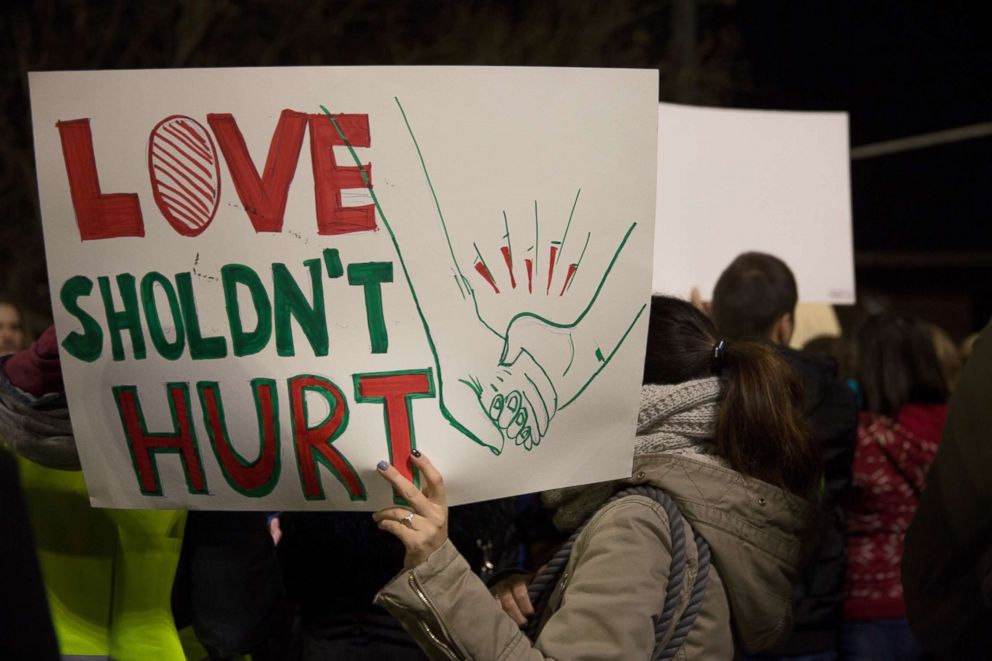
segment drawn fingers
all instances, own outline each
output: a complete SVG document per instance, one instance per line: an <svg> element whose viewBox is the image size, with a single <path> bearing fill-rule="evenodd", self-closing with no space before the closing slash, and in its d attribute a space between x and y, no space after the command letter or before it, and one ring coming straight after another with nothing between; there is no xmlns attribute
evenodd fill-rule
<svg viewBox="0 0 992 661"><path fill-rule="evenodd" d="M506 396L505 405L497 422L508 438L515 439L519 434L528 417L525 407L526 404L523 396L519 390L514 389Z"/></svg>
<svg viewBox="0 0 992 661"><path fill-rule="evenodd" d="M541 393L535 383L529 376L525 374L526 385L522 388L524 398L532 413L530 417L533 425L536 425L536 431L540 437L545 436L548 431L551 415Z"/></svg>
<svg viewBox="0 0 992 661"><path fill-rule="evenodd" d="M498 428L505 438L513 440L517 446L522 445L528 450L539 444L541 439L548 433L550 422L555 413L555 391L541 369L531 364L526 372L522 368L511 371L505 371L499 379L499 390L493 385L494 395L487 405L483 404L493 424Z"/></svg>

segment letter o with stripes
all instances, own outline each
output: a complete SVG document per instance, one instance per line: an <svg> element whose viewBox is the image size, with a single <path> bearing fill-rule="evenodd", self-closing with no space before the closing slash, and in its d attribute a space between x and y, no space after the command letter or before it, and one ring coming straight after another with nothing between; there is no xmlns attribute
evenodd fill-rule
<svg viewBox="0 0 992 661"><path fill-rule="evenodd" d="M190 117L175 115L162 119L151 132L148 149L148 165L154 200L166 220L182 236L196 236L203 232L213 220L219 206L221 185L218 155L211 136L205 127Z"/></svg>

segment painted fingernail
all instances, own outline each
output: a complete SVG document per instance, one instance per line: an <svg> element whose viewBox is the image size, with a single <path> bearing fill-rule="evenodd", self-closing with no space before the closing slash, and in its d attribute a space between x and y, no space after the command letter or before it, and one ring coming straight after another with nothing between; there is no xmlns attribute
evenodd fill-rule
<svg viewBox="0 0 992 661"><path fill-rule="evenodd" d="M389 468L389 464L385 461L379 461L377 465L377 469L381 471L385 471Z"/></svg>
<svg viewBox="0 0 992 661"><path fill-rule="evenodd" d="M419 450L415 449L412 449L411 453L415 458L419 458L423 455L422 454Z"/></svg>

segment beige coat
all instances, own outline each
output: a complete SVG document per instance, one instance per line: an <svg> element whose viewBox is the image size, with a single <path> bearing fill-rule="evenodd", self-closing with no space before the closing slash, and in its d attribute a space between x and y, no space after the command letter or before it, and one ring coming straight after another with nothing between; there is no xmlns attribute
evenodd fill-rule
<svg viewBox="0 0 992 661"><path fill-rule="evenodd" d="M648 660L654 647L654 621L661 611L671 561L669 527L665 510L650 498L632 495L600 509L576 540L568 565L552 595L538 639L533 645L500 607L449 541L416 568L402 572L377 595L376 602L393 613L433 659L511 660L522 659ZM802 500L768 484L747 478L708 459L662 454L638 458L630 483L658 485L675 499L684 516L709 543L713 559L702 607L676 659L731 659L736 645L729 626L732 618L740 649L751 653L772 646L791 629L791 589L802 559L800 538L814 521L815 509ZM695 575L698 559L693 539L688 535L688 581Z"/></svg>

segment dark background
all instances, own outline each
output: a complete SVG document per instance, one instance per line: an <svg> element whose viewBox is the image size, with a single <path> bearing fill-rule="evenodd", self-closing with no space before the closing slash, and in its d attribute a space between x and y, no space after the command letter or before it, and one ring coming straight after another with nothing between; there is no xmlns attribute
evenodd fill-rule
<svg viewBox="0 0 992 661"><path fill-rule="evenodd" d="M887 1L586 0L421 2L376 0L302 1L301 0L8 1L0 11L0 61L2 65L0 140L0 290L24 305L36 330L51 317L33 164L26 71L39 70L236 66L395 64L455 64L644 67L660 69L660 100L703 105L802 110L848 110L852 147L992 121L992 31L979 3ZM992 138L984 137L851 162L858 299L869 306L892 306L943 325L957 341L992 317Z"/></svg>

